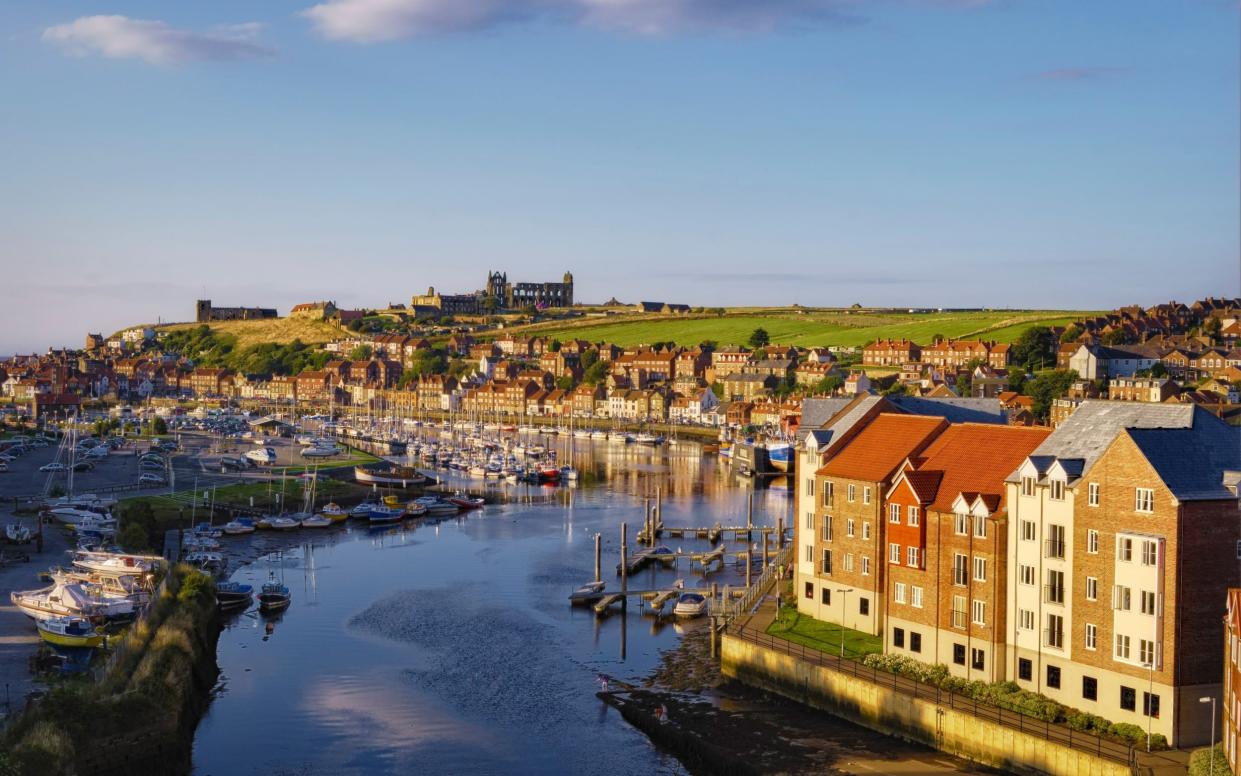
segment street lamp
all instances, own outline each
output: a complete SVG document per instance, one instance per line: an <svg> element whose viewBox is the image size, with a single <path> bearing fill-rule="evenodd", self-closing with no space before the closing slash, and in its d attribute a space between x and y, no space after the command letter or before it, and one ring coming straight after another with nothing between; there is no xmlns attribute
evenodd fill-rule
<svg viewBox="0 0 1241 776"><path fill-rule="evenodd" d="M1154 664L1153 659L1142 666L1149 670L1149 676L1147 698L1147 726L1146 747L1148 754L1151 750L1151 730L1153 717L1150 706L1153 696L1153 674Z"/></svg>
<svg viewBox="0 0 1241 776"><path fill-rule="evenodd" d="M841 635L840 656L843 660L845 656L845 617L847 613L847 594L853 592L854 588L838 588L834 590L843 596L842 601L842 613L840 626L841 628Z"/></svg>
<svg viewBox="0 0 1241 776"><path fill-rule="evenodd" d="M1199 698L1199 703L1211 703L1211 740L1210 757L1209 774L1213 776L1214 762L1215 728L1215 722L1216 702L1213 696Z"/></svg>

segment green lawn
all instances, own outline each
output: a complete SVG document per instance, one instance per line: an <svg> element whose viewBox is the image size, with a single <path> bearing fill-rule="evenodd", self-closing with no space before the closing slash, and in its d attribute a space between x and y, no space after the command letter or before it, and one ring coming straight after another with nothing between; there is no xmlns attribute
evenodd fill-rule
<svg viewBox="0 0 1241 776"><path fill-rule="evenodd" d="M688 345L712 339L721 344L744 344L756 328L765 328L773 343L807 346L860 346L882 337L910 338L921 344L929 343L933 335L940 334L952 338L977 337L1013 342L1025 330L1036 325L1064 325L1085 315L1069 311L995 311L912 314L898 313L848 313L824 311L801 314L789 312L729 313L722 316L616 319L530 327L527 333L564 339L573 338L610 342L623 346L665 341Z"/></svg>
<svg viewBox="0 0 1241 776"><path fill-rule="evenodd" d="M781 607L778 617L767 629L767 634L833 654L840 654L842 630L844 634L845 656L858 659L868 654L882 652L882 638L809 617L798 612L795 606L786 605Z"/></svg>

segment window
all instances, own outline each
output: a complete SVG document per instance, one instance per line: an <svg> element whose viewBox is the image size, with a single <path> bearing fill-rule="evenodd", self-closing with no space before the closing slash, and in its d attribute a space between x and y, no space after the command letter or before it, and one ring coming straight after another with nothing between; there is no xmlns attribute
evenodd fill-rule
<svg viewBox="0 0 1241 776"><path fill-rule="evenodd" d="M1097 625L1087 623L1085 626L1085 648L1092 651L1097 649Z"/></svg>
<svg viewBox="0 0 1241 776"><path fill-rule="evenodd" d="M846 536L852 538L855 534L855 521L852 519L848 519L846 526Z"/></svg>
<svg viewBox="0 0 1241 776"><path fill-rule="evenodd" d="M985 539L987 535L987 524L985 518L977 515L974 519L974 536L977 538L981 538Z"/></svg>
<svg viewBox="0 0 1241 776"><path fill-rule="evenodd" d="M987 562L986 558L980 557L975 557L973 560L974 576L975 581L985 582L987 577Z"/></svg>
<svg viewBox="0 0 1241 776"><path fill-rule="evenodd" d="M865 597L859 597L859 614L863 616L869 616L869 599Z"/></svg>
<svg viewBox="0 0 1241 776"><path fill-rule="evenodd" d="M808 531L813 532L815 528L815 514L812 510L805 513L805 521L804 526Z"/></svg>
<svg viewBox="0 0 1241 776"><path fill-rule="evenodd" d="M821 526L822 532L822 539L827 542L833 541L834 529L834 521L832 515L825 515Z"/></svg>
<svg viewBox="0 0 1241 776"><path fill-rule="evenodd" d="M1032 610L1022 609L1019 612L1019 627L1023 630L1033 630L1035 626L1035 614Z"/></svg>
<svg viewBox="0 0 1241 776"><path fill-rule="evenodd" d="M1049 496L1051 500L1063 501L1065 497L1065 481L1057 479L1052 479L1049 483L1050 487Z"/></svg>
<svg viewBox="0 0 1241 776"><path fill-rule="evenodd" d="M847 501L852 504L855 500L856 486L853 484L849 484L847 487Z"/></svg>
<svg viewBox="0 0 1241 776"><path fill-rule="evenodd" d="M824 482L824 486L822 491L823 505L829 507L834 505L834 483L829 480Z"/></svg>
<svg viewBox="0 0 1241 776"><path fill-rule="evenodd" d="M812 498L815 494L815 482L813 478L808 478L806 481L806 495Z"/></svg>
<svg viewBox="0 0 1241 776"><path fill-rule="evenodd" d="M966 661L966 646L958 643L953 645L953 661L955 664L964 666Z"/></svg>
<svg viewBox="0 0 1241 776"><path fill-rule="evenodd" d="M1055 524L1048 524L1048 539L1045 544L1045 557L1061 559L1065 558L1066 551L1065 538L1065 530L1064 526Z"/></svg>
<svg viewBox="0 0 1241 776"><path fill-rule="evenodd" d="M1127 537L1117 537L1117 561L1130 562L1132 559L1132 539Z"/></svg>
<svg viewBox="0 0 1241 776"><path fill-rule="evenodd" d="M919 586L911 586L911 606L918 608L922 608L923 604L923 589Z"/></svg>
<svg viewBox="0 0 1241 776"><path fill-rule="evenodd" d="M1036 526L1033 521L1021 520L1021 539L1025 541L1036 541Z"/></svg>
<svg viewBox="0 0 1241 776"><path fill-rule="evenodd" d="M861 573L864 575L870 575L870 560L869 556L863 555L861 557Z"/></svg>
<svg viewBox="0 0 1241 776"><path fill-rule="evenodd" d="M831 590L825 586L820 589L821 603L825 605L831 605Z"/></svg>
<svg viewBox="0 0 1241 776"><path fill-rule="evenodd" d="M919 512L919 508L916 506L909 506L907 509L907 522L909 526L918 526L920 521Z"/></svg>
<svg viewBox="0 0 1241 776"><path fill-rule="evenodd" d="M1027 476L1023 476L1021 479L1021 495L1026 496L1033 496L1035 492L1036 478Z"/></svg>
<svg viewBox="0 0 1241 776"><path fill-rule="evenodd" d="M890 543L889 548L889 562L899 566L901 560L901 545L894 543Z"/></svg>
<svg viewBox="0 0 1241 776"><path fill-rule="evenodd" d="M910 631L910 645L909 647L912 652L919 653L921 652L921 634L916 632Z"/></svg>
<svg viewBox="0 0 1241 776"><path fill-rule="evenodd" d="M898 582L894 584L893 593L894 602L901 604L906 604L906 584Z"/></svg>
<svg viewBox="0 0 1241 776"><path fill-rule="evenodd" d="M964 629L966 625L966 596L954 595L952 607L952 623L954 628Z"/></svg>
<svg viewBox="0 0 1241 776"><path fill-rule="evenodd" d="M971 667L975 670L985 670L985 654L984 650L976 648L971 648Z"/></svg>
<svg viewBox="0 0 1241 776"><path fill-rule="evenodd" d="M1063 604L1065 600L1064 571L1048 569L1045 590L1045 601L1049 603L1059 604Z"/></svg>
<svg viewBox="0 0 1241 776"><path fill-rule="evenodd" d="M1120 686L1120 705L1122 709L1129 711L1136 711L1136 693L1133 687Z"/></svg>
<svg viewBox="0 0 1241 776"><path fill-rule="evenodd" d="M1154 718L1159 718L1159 696L1148 692L1143 692L1143 715Z"/></svg>
<svg viewBox="0 0 1241 776"><path fill-rule="evenodd" d="M1147 615L1154 615L1156 612L1156 594L1152 591L1146 591L1144 590L1140 592L1141 612Z"/></svg>
<svg viewBox="0 0 1241 776"><path fill-rule="evenodd" d="M804 562L813 563L814 553L814 547L812 544L804 545L804 551L803 558Z"/></svg>
<svg viewBox="0 0 1241 776"><path fill-rule="evenodd" d="M1126 611L1131 611L1131 590L1128 586L1115 585L1113 595L1113 607L1115 610Z"/></svg>
<svg viewBox="0 0 1241 776"><path fill-rule="evenodd" d="M1115 643L1114 658L1128 660L1130 656L1130 637L1126 635L1116 634L1115 639Z"/></svg>
<svg viewBox="0 0 1241 776"><path fill-rule="evenodd" d="M806 598L810 599L814 599L814 584L811 582L806 582L805 587L804 594Z"/></svg>
<svg viewBox="0 0 1241 776"><path fill-rule="evenodd" d="M1155 661L1155 646L1154 642L1146 639L1139 639L1139 660L1144 665L1153 665Z"/></svg>
<svg viewBox="0 0 1241 776"><path fill-rule="evenodd" d="M968 572L967 569L968 559L966 555L955 552L953 563L953 581L955 585L966 585Z"/></svg>
<svg viewBox="0 0 1241 776"><path fill-rule="evenodd" d="M1025 658L1018 658L1018 678L1025 681L1032 681L1032 661Z"/></svg>
<svg viewBox="0 0 1241 776"><path fill-rule="evenodd" d="M871 536L871 526L869 521L863 521L862 528L862 536L863 540L870 540Z"/></svg>
<svg viewBox="0 0 1241 776"><path fill-rule="evenodd" d="M851 573L854 569L854 557L852 553L847 553L845 556L844 570Z"/></svg>
<svg viewBox="0 0 1241 776"><path fill-rule="evenodd" d="M1144 540L1142 550L1142 564L1146 566L1155 566L1157 563L1157 542L1150 540Z"/></svg>
<svg viewBox="0 0 1241 776"><path fill-rule="evenodd" d="M954 517L954 530L957 535L967 535L968 531L968 515L961 513L957 513Z"/></svg>
<svg viewBox="0 0 1241 776"><path fill-rule="evenodd" d="M822 556L821 573L829 575L833 573L833 554L831 549L824 549L822 552Z"/></svg>
<svg viewBox="0 0 1241 776"><path fill-rule="evenodd" d="M985 601L975 599L972 603L972 619L974 624L981 625L986 625L986 605Z"/></svg>
<svg viewBox="0 0 1241 776"><path fill-rule="evenodd" d="M903 648L905 639L904 640L905 633L903 628L897 627L893 629L893 647Z"/></svg>
<svg viewBox="0 0 1241 776"><path fill-rule="evenodd" d="M1048 665L1046 671L1046 685L1050 688L1060 688L1061 684L1061 671L1058 666Z"/></svg>
<svg viewBox="0 0 1241 776"><path fill-rule="evenodd" d="M913 546L907 548L907 565L912 568L920 568L920 551L918 547L911 547Z"/></svg>
<svg viewBox="0 0 1241 776"><path fill-rule="evenodd" d="M1035 585L1035 567L1031 565L1023 565L1025 564L1019 566L1020 576L1020 583L1027 585Z"/></svg>
<svg viewBox="0 0 1241 776"><path fill-rule="evenodd" d="M1135 488L1135 511L1142 513L1149 513L1153 512L1153 499L1154 493L1153 489L1147 488Z"/></svg>
<svg viewBox="0 0 1241 776"><path fill-rule="evenodd" d="M1093 482L1088 484L1088 506L1095 507L1099 506L1099 497L1100 493L1099 484Z"/></svg>
<svg viewBox="0 0 1241 776"><path fill-rule="evenodd" d="M1083 676L1082 681L1082 695L1083 699L1094 701L1097 700L1098 687L1096 678L1087 676Z"/></svg>
<svg viewBox="0 0 1241 776"><path fill-rule="evenodd" d="M900 524L901 520L900 511L900 505L894 503L889 505L889 517L890 523L896 524Z"/></svg>
<svg viewBox="0 0 1241 776"><path fill-rule="evenodd" d="M863 489L863 504L871 504L871 487L866 485Z"/></svg>
<svg viewBox="0 0 1241 776"><path fill-rule="evenodd" d="M1091 554L1097 554L1099 550L1099 534L1097 530L1089 529L1087 535L1087 552Z"/></svg>
<svg viewBox="0 0 1241 776"><path fill-rule="evenodd" d="M1047 627L1044 640L1046 646L1057 648L1063 648L1063 616L1054 614L1048 614L1046 619Z"/></svg>
<svg viewBox="0 0 1241 776"><path fill-rule="evenodd" d="M1097 601L1098 583L1097 578L1093 577L1086 577L1085 595L1086 599L1092 601Z"/></svg>

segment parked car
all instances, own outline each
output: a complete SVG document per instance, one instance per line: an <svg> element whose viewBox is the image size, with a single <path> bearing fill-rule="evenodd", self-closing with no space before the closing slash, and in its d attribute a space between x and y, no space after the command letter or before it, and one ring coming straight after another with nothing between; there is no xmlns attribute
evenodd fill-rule
<svg viewBox="0 0 1241 776"><path fill-rule="evenodd" d="M76 472L82 472L92 470L94 469L94 463L85 460L83 461L79 461L73 464L72 469Z"/></svg>
<svg viewBox="0 0 1241 776"><path fill-rule="evenodd" d="M8 463L0 460L0 473L7 473L9 470Z"/></svg>
<svg viewBox="0 0 1241 776"><path fill-rule="evenodd" d="M147 471L163 471L165 468L164 464L151 461L142 461L140 464L140 469Z"/></svg>
<svg viewBox="0 0 1241 776"><path fill-rule="evenodd" d="M66 471L68 467L64 464L59 462L52 462L39 468L39 472L59 472Z"/></svg>
<svg viewBox="0 0 1241 776"><path fill-rule="evenodd" d="M162 476L151 472L143 472L138 479L138 485L161 485L166 483L166 479Z"/></svg>

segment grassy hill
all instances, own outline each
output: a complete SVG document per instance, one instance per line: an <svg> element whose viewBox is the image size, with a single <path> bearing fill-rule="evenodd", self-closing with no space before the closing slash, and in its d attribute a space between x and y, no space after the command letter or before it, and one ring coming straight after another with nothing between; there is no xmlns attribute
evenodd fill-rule
<svg viewBox="0 0 1241 776"><path fill-rule="evenodd" d="M213 335L234 337L237 350L261 344L286 344L298 339L309 345L325 343L340 338L343 332L336 324L324 321L301 318L278 318L261 320L217 321L208 324ZM179 331L197 328L201 323L181 323L157 327L161 331Z"/></svg>
<svg viewBox="0 0 1241 776"><path fill-rule="evenodd" d="M1091 313L1071 311L999 311L920 313L766 310L762 311L738 310L719 315L614 317L565 323L561 321L523 327L517 331L562 339L577 338L593 341L609 341L623 346L665 341L689 344L710 340L723 344L743 344L757 327L765 329L774 343L804 346L859 346L881 337L909 338L921 344L928 343L937 334L955 338L974 337L1010 342L1031 326L1062 326Z"/></svg>

